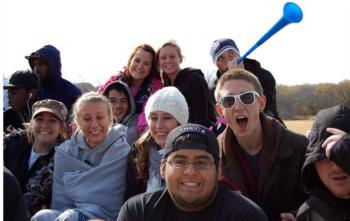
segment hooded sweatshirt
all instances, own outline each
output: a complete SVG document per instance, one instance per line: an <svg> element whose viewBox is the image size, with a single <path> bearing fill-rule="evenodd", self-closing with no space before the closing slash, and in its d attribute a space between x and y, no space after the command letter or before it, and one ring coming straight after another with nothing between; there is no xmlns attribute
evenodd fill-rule
<svg viewBox="0 0 350 221"><path fill-rule="evenodd" d="M98 218L110 220L116 220L119 210L122 205L126 187L126 177L127 155L130 150L130 147L125 140L124 135L124 126L119 124L110 129L103 143L92 149L86 144L83 134L80 132L75 133L70 139L56 148L52 203L52 208L61 211L69 208L78 210L90 219Z"/></svg>
<svg viewBox="0 0 350 221"><path fill-rule="evenodd" d="M173 84L184 96L188 105L189 109L189 123L194 123L202 125L206 127L212 126L216 122L215 112L213 104L209 101L209 91L207 82L205 80L204 75L200 69L189 68L185 68L180 71L177 76Z"/></svg>
<svg viewBox="0 0 350 221"><path fill-rule="evenodd" d="M119 85L124 88L127 93L128 102L129 104L129 108L127 113L125 117L119 122L118 123L122 124L127 127L126 132L126 139L130 146L138 139L139 135L137 131L138 115L137 113L136 115L136 106L133 95L132 94L130 89L127 84L119 80L116 80L107 85L102 92L104 96L107 96L107 93L109 89L115 87L113 86Z"/></svg>
<svg viewBox="0 0 350 221"><path fill-rule="evenodd" d="M307 148L306 159L302 171L302 179L305 190L312 196L299 208L297 220L317 220L313 217L323 218L320 220L350 220L350 200L345 200L337 198L328 190L319 177L314 165L317 162L326 158L325 151L321 146L328 137L332 135L325 130L329 127L337 128L348 133L350 132L350 108L345 106L339 105L319 111L311 130L309 144ZM348 156L348 161L350 161L350 156Z"/></svg>
<svg viewBox="0 0 350 221"><path fill-rule="evenodd" d="M61 68L61 64L60 51L52 45L47 45L34 52L30 56L26 56L32 71L34 67L33 64L33 60L36 58L42 59L46 61L48 65L48 73L47 78L41 81L41 86L38 92L38 100L48 99L52 99L60 101L65 104L69 111L76 100L81 94L80 89L70 82L62 77Z"/></svg>

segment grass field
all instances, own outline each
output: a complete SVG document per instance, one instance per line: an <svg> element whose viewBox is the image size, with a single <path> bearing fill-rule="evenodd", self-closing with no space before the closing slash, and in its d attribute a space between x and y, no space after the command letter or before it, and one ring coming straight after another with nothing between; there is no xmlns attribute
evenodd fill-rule
<svg viewBox="0 0 350 221"><path fill-rule="evenodd" d="M287 128L298 133L300 133L306 135L307 131L310 130L312 125L314 121L315 120L311 119L309 120L284 120L284 122L287 126Z"/></svg>

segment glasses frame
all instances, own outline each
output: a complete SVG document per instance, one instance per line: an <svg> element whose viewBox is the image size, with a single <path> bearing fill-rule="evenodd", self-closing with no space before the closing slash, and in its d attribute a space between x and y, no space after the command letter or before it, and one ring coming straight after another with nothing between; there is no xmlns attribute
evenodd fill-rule
<svg viewBox="0 0 350 221"><path fill-rule="evenodd" d="M174 164L178 161L180 161L182 162L182 160L173 160L171 161L166 161L170 166L177 169L181 169L183 170L188 169L190 164L191 164L194 169L203 171L208 170L210 169L213 164L216 164L213 162L209 162L209 163L206 167L202 167L202 168L195 163L197 163L201 161L197 161L191 162L183 161L184 162L186 163L183 165L176 165Z"/></svg>
<svg viewBox="0 0 350 221"><path fill-rule="evenodd" d="M227 95L220 98L220 104L222 108L226 109L233 108L236 104L238 99L240 102L240 103L246 106L250 106L251 105L255 102L256 98L255 97L260 97L260 94L258 92L254 91L248 91L241 93L237 95ZM248 93L250 93L254 94L254 96L252 103L248 104L245 104L243 101L242 103L241 96ZM226 98L234 98L235 100L234 104L232 106L228 107L225 107L223 104L223 100Z"/></svg>

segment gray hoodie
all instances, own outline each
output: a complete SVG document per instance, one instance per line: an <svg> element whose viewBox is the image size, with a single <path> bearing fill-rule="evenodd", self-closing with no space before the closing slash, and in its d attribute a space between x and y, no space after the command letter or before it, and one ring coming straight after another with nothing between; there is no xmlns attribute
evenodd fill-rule
<svg viewBox="0 0 350 221"><path fill-rule="evenodd" d="M123 198L126 190L126 167L127 155L131 148L125 140L123 125L116 125L109 130L108 134L103 143L92 149L86 144L83 134L80 132L75 133L70 140L65 142L56 148L55 158L53 187L52 208L58 210L64 210L69 208L78 210L90 219L97 218L115 220L118 215L120 208L124 202Z"/></svg>
<svg viewBox="0 0 350 221"><path fill-rule="evenodd" d="M119 122L118 123L122 124L127 127L126 132L126 139L130 146L139 138L139 135L137 131L138 115L137 113L136 115L136 106L135 101L130 89L127 84L119 80L117 80L112 82L108 85L107 86L103 92L103 95L107 96L107 94L111 88L118 86L124 88L125 92L127 92L127 94L129 102L129 109L125 117Z"/></svg>

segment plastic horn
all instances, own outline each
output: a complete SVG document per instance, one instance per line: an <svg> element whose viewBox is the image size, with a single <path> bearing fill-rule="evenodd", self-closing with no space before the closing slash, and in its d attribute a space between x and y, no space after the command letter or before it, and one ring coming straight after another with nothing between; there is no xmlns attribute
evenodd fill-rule
<svg viewBox="0 0 350 221"><path fill-rule="evenodd" d="M258 47L275 34L287 25L291 23L297 23L301 21L303 17L303 14L301 8L296 4L292 2L287 2L284 6L283 11L283 15L281 19L264 35L261 38L261 39L256 42L254 46L250 48L248 52L247 52L241 57L237 59L237 64L238 64L243 61L246 57Z"/></svg>

